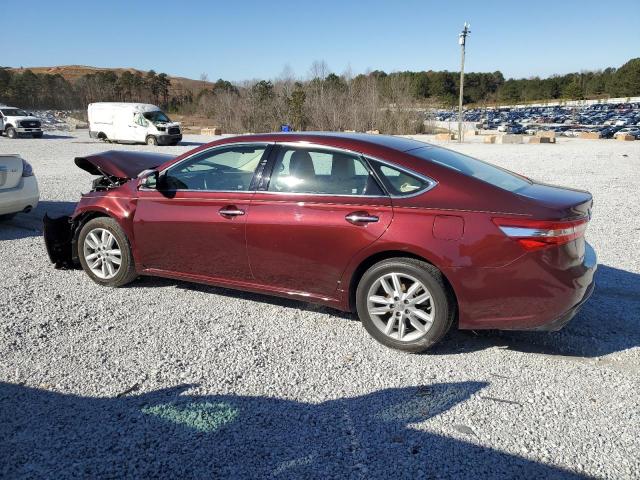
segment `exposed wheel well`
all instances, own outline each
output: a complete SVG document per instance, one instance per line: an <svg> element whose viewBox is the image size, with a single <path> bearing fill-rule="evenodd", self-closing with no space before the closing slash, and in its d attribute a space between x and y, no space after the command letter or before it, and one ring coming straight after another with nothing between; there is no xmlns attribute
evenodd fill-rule
<svg viewBox="0 0 640 480"><path fill-rule="evenodd" d="M78 261L77 241L78 241L79 234L83 226L89 221L95 218L103 217L107 217L112 218L104 212L96 211L90 211L84 213L75 218L73 224L72 249L72 258L74 262Z"/></svg>
<svg viewBox="0 0 640 480"><path fill-rule="evenodd" d="M357 267L352 276L349 287L349 307L351 311L355 313L355 308L356 302L355 295L358 284L364 273L373 265L383 260L391 258L413 258L433 265L433 263L426 259L410 252L390 250L390 251L379 252L367 258ZM456 304L455 307L457 311L458 306L458 302L456 294L451 284L444 273L440 271L445 284Z"/></svg>

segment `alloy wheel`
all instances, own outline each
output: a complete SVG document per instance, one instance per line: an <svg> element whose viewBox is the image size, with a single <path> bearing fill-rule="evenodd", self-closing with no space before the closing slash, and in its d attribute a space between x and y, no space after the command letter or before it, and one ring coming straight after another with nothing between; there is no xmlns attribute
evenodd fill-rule
<svg viewBox="0 0 640 480"><path fill-rule="evenodd" d="M102 279L107 280L113 278L118 273L122 260L122 252L115 237L109 230L102 228L95 228L86 235L83 246L83 253L86 264L93 274Z"/></svg>
<svg viewBox="0 0 640 480"><path fill-rule="evenodd" d="M393 272L382 275L372 285L367 295L367 310L375 326L387 336L397 341L406 342L414 341L426 335L433 324L435 312L435 306L431 294L424 284L415 277L402 273Z"/></svg>

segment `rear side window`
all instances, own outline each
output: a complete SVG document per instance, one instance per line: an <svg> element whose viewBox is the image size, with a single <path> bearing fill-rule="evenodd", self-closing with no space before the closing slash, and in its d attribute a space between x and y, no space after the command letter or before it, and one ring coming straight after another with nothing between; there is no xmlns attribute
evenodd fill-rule
<svg viewBox="0 0 640 480"><path fill-rule="evenodd" d="M390 193L395 196L405 196L414 194L426 189L433 184L425 179L382 163L370 159L369 161L376 172L383 182Z"/></svg>
<svg viewBox="0 0 640 480"><path fill-rule="evenodd" d="M378 196L384 193L360 157L342 152L294 147L281 147L278 153L269 185L268 191L299 193L305 193L337 195Z"/></svg>
<svg viewBox="0 0 640 480"><path fill-rule="evenodd" d="M530 181L524 177L504 169L476 159L450 150L428 147L424 147L406 152L413 156L439 164L457 171L463 174L477 179L511 192L517 192L532 184Z"/></svg>

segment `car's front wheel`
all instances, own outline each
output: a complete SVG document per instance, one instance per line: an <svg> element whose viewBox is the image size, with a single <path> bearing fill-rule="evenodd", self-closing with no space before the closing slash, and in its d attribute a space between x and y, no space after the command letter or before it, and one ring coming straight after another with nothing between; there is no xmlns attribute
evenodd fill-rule
<svg viewBox="0 0 640 480"><path fill-rule="evenodd" d="M13 139L17 138L17 135L18 137L16 130L12 127L10 127L6 129L6 134L8 138Z"/></svg>
<svg viewBox="0 0 640 480"><path fill-rule="evenodd" d="M137 276L129 242L124 232L114 219L106 217L99 217L89 221L83 226L78 239L78 255L84 271L98 284L113 287L120 287L134 280Z"/></svg>
<svg viewBox="0 0 640 480"><path fill-rule="evenodd" d="M361 278L356 291L356 303L358 315L368 333L385 346L404 351L416 353L424 351L440 340L449 330L455 314L455 302L450 294L440 271L431 264L412 258L393 258L379 262L368 269Z"/></svg>
<svg viewBox="0 0 640 480"><path fill-rule="evenodd" d="M158 145L158 141L156 137L151 135L146 138L146 144L152 146L156 146Z"/></svg>

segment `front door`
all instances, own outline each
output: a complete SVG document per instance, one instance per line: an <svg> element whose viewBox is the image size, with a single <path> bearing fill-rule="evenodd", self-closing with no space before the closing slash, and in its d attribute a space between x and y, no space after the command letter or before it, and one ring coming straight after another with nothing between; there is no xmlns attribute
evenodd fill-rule
<svg viewBox="0 0 640 480"><path fill-rule="evenodd" d="M245 227L253 194L252 184L255 171L266 156L268 144L220 146L200 152L176 164L160 174L155 189L141 188L134 220L134 232L138 256L144 267L157 273L190 275L200 277L236 280L250 280L251 276L246 251Z"/></svg>
<svg viewBox="0 0 640 480"><path fill-rule="evenodd" d="M294 294L330 298L334 296L343 272L354 255L378 239L390 224L393 214L390 197L386 196L370 172L367 163L357 155L319 147L279 146L272 158L271 178L265 191L257 191L252 201L247 226L247 247L252 272L257 281Z"/></svg>

